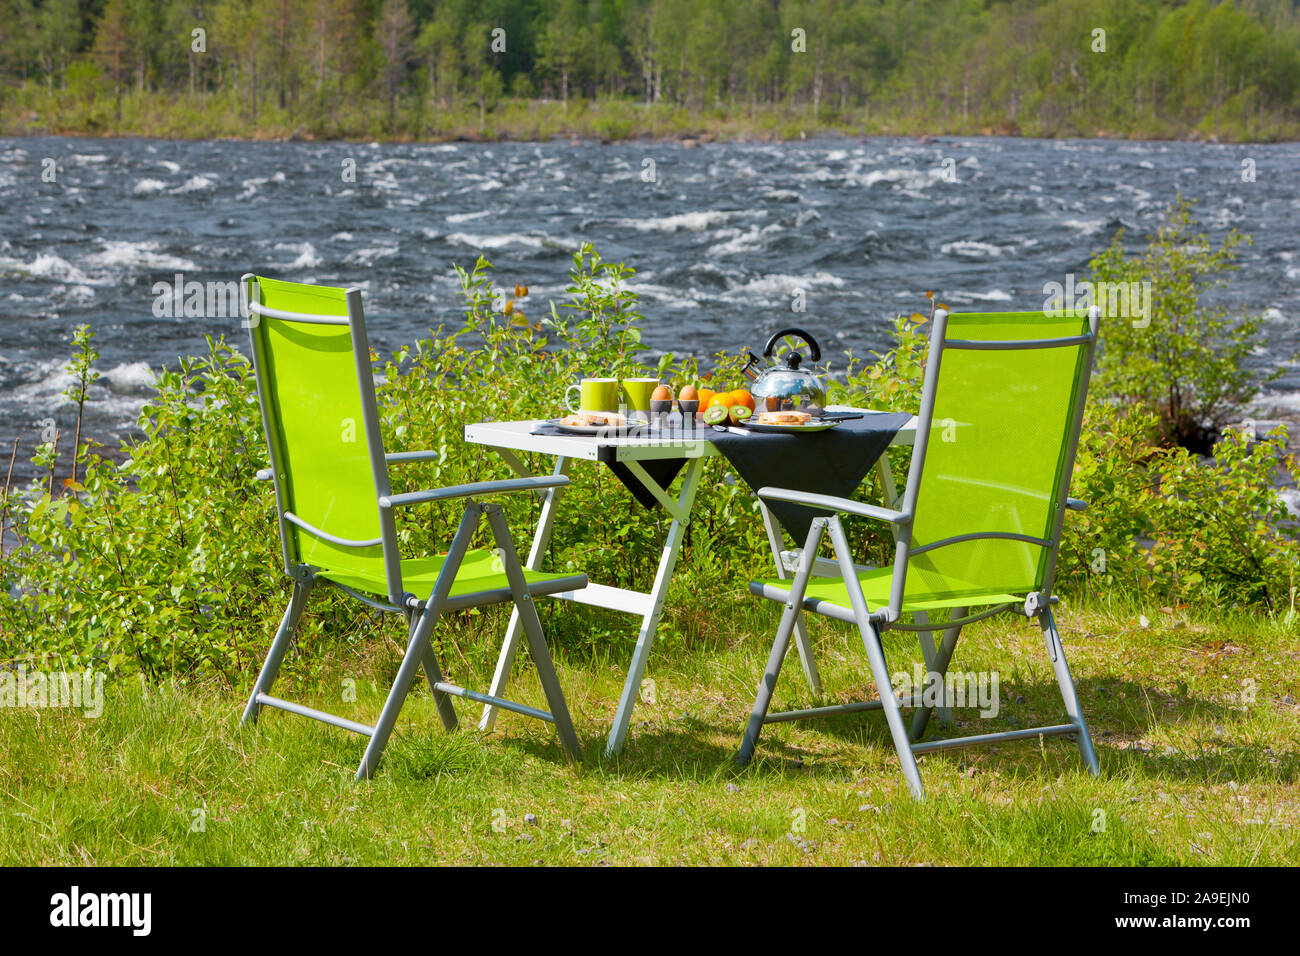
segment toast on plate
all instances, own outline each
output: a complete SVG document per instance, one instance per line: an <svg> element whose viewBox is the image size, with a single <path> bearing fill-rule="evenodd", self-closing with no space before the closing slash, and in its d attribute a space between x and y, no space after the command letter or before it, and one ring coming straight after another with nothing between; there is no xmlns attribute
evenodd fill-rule
<svg viewBox="0 0 1300 956"><path fill-rule="evenodd" d="M624 427L627 423L626 417L616 412L596 411L580 411L560 419L560 424L571 427Z"/></svg>
<svg viewBox="0 0 1300 956"><path fill-rule="evenodd" d="M764 425L807 425L813 417L810 413L799 411L769 411L761 413L758 417L758 423Z"/></svg>

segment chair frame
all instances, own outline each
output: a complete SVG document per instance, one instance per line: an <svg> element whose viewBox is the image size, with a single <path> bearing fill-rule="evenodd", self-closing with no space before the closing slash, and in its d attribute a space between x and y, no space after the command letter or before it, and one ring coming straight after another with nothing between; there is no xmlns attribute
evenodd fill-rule
<svg viewBox="0 0 1300 956"><path fill-rule="evenodd" d="M245 273L240 282L249 329L260 410L270 458L270 468L257 471L256 479L273 482L285 572L293 582L292 595L253 687L241 721L246 725L256 722L262 707L268 706L305 716L370 738L356 773L358 782L372 777L421 665L443 726L450 732L459 725L449 697L457 696L553 723L568 759L579 763L583 755L548 648L529 586L500 504L475 500L481 496L525 492L540 493L569 484L569 478L559 475L473 483L393 495L388 466L439 459L437 451L384 452L360 289L345 289L347 316L288 312L261 305L256 275ZM265 318L287 322L348 326L362 407L363 427L376 493L380 538L367 540L343 539L308 523L288 510L281 433L263 382L267 358L258 327ZM318 583L330 584L370 607L404 616L408 632L407 647L376 724L370 726L269 695L309 595ZM549 712L446 682L431 642L432 630L442 612L513 601L549 707ZM404 590L395 509L453 499L468 499L450 548L428 599ZM317 575L318 569L301 560L295 533L307 533L345 547L382 547L387 593L385 602ZM451 588L479 524L487 517L509 587L450 597ZM548 589L579 590L588 584L585 574L548 581Z"/></svg>
<svg viewBox="0 0 1300 956"><path fill-rule="evenodd" d="M1067 337L994 341L948 339L946 310L935 311L909 475L899 511L841 498L770 487L759 489L759 498L798 503L835 513L813 519L802 553L805 557L787 590L769 584L754 592L785 605L737 758L743 765L751 760L764 724L808 719L871 710L883 710L910 790L918 800L925 795L915 755L941 750L1042 736L1075 735L1085 765L1094 776L1099 774L1099 765L1051 610L1057 599L1052 593L1065 509L1084 510L1086 503L1066 497L1080 436L1087 390L1096 351L1101 311L1096 305L1089 309L1089 333ZM1085 346L1075 385L1075 397L1057 484L1059 494L1049 539L1006 533L972 534L942 539L913 549L912 528L931 430L943 354L948 349L1009 350ZM1005 612L1020 613L1039 622L1069 721L1061 724L922 742L933 708L925 705L922 691L901 699L894 694L881 639L886 629L927 632L943 628L943 636L932 660L926 653L931 679L943 680L963 626ZM1042 590L1028 594L1023 603L1002 603L972 614L967 606L954 608L949 621L938 624L901 622L909 557L946 544L982 538L1009 538L1043 546L1047 551ZM879 694L877 699L769 714L772 695L795 627L805 610L858 626ZM867 517L892 524L897 543L888 605L873 612L868 610L840 515ZM824 535L829 534L852 607L805 597ZM910 730L903 724L902 707L916 708Z"/></svg>

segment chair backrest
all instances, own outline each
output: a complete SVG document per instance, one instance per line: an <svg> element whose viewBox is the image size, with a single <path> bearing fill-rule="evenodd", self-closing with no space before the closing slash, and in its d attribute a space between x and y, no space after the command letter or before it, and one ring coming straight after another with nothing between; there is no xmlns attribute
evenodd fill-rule
<svg viewBox="0 0 1300 956"><path fill-rule="evenodd" d="M341 571L378 573L387 583L391 603L401 600L400 558L392 515L379 507L377 499L390 491L375 399L369 347L359 291L301 284L248 275L243 280L257 387L274 480L286 572L296 578L306 566Z"/></svg>
<svg viewBox="0 0 1300 956"><path fill-rule="evenodd" d="M1100 309L1085 313L935 313L914 451L902 508L914 519L899 535L891 607L896 615L904 597L979 595L995 592L1050 597L1065 506L1097 340Z"/></svg>

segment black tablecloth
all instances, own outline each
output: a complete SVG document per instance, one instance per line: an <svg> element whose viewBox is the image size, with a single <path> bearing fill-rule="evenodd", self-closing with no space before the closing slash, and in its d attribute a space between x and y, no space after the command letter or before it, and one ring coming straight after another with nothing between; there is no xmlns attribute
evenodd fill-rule
<svg viewBox="0 0 1300 956"><path fill-rule="evenodd" d="M657 499L623 463L619 462L612 456L602 458L617 478L623 483L642 506L652 509L659 506ZM667 489L687 462L684 458L661 459L643 460L639 462L645 470L661 487ZM533 429L532 434L573 437L572 433L564 432L548 423L542 423ZM661 434L642 430L634 434L639 436ZM682 433L674 431L671 435L678 436ZM702 425L699 435L705 434Z"/></svg>
<svg viewBox="0 0 1300 956"><path fill-rule="evenodd" d="M869 413L860 419L843 421L836 427L823 432L802 434L760 432L698 425L694 431L675 429L637 433L641 435L687 438L704 438L712 442L753 490L768 486L846 497L857 489L903 425L912 417L905 413ZM771 501L766 505L798 543L805 539L814 516L826 513L803 506ZM651 493L611 454L605 463L644 507L654 508L658 503ZM685 464L685 459L641 460L642 468L665 489ZM562 435L567 434L544 422L534 429L533 434Z"/></svg>
<svg viewBox="0 0 1300 956"><path fill-rule="evenodd" d="M761 433L741 430L714 430L709 438L753 490L768 486L843 497L849 497L859 486L891 443L898 430L912 418L907 413L870 413L859 419L846 421L827 431L807 434ZM767 506L798 544L806 538L813 517L828 512L782 502L766 501Z"/></svg>

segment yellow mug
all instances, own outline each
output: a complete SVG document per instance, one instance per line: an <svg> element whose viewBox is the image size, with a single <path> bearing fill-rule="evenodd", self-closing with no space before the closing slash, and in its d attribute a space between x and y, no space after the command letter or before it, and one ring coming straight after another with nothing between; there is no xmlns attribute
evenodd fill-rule
<svg viewBox="0 0 1300 956"><path fill-rule="evenodd" d="M596 411L617 412L619 405L619 381L613 378L584 378L578 383L569 386L565 394L565 403L571 412L586 411ZM574 390L578 391L578 406L574 405Z"/></svg>

